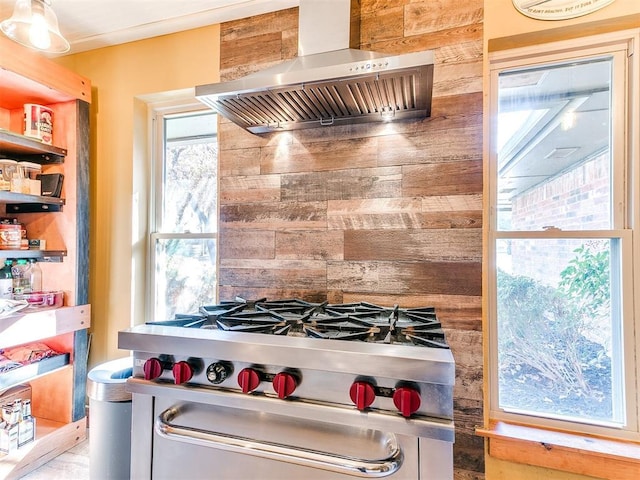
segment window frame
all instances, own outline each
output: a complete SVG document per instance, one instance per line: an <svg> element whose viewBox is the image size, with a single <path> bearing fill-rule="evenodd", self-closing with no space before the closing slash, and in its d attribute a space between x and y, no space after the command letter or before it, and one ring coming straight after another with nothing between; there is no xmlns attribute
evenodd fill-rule
<svg viewBox="0 0 640 480"><path fill-rule="evenodd" d="M634 45L638 45L638 31L626 31L493 52L489 53L487 80L489 88L488 103L489 119L487 123L489 141L485 176L487 201L485 205L485 293L485 331L488 373L487 416L490 421L504 421L542 427L557 428L578 433L600 434L625 439L640 439L640 421L638 417L640 354L640 344L636 345L635 336L640 330L640 298L634 298L633 280L640 277L639 253L640 243L633 230L638 224L640 180L638 176L638 59L633 50ZM619 238L621 253L622 309L623 321L621 327L623 333L625 401L626 426L620 428L504 411L498 405L498 378L496 254L496 240L506 238L560 238ZM505 71L578 59L609 55L614 58L614 71L619 77L612 84L611 148L612 162L612 224L609 230L587 231L498 231L497 221L498 193L497 153L498 137L498 73ZM620 96L620 89L626 93Z"/></svg>
<svg viewBox="0 0 640 480"><path fill-rule="evenodd" d="M215 270L219 274L219 173L216 177L218 201L215 214L217 219L215 232L199 233L175 233L159 232L158 228L162 225L163 193L162 189L165 161L165 148L164 119L169 117L192 113L196 114L201 112L216 114L211 109L199 102L193 97L173 101L153 103L149 105L148 113L149 119L150 153L149 199L147 249L147 266L145 301L145 321L157 321L155 309L156 303L156 244L158 240L175 239L213 239L216 243L216 259ZM214 300L218 300L218 282L215 283Z"/></svg>

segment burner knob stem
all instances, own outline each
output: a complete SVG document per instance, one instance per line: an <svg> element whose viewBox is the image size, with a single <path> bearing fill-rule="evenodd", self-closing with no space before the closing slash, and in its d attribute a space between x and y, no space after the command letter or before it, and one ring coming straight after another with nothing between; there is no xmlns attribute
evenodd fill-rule
<svg viewBox="0 0 640 480"><path fill-rule="evenodd" d="M162 374L163 368L163 364L157 357L153 357L146 360L143 366L144 378L146 380L152 380L158 378Z"/></svg>
<svg viewBox="0 0 640 480"><path fill-rule="evenodd" d="M227 378L228 378L232 371L231 365L225 362L216 362L209 365L206 371L207 378L211 383L215 384L219 384L223 382Z"/></svg>
<svg viewBox="0 0 640 480"><path fill-rule="evenodd" d="M404 417L409 417L419 409L421 402L420 394L417 390L407 387L400 387L394 392L393 397L394 404Z"/></svg>
<svg viewBox="0 0 640 480"><path fill-rule="evenodd" d="M350 390L350 397L357 409L362 411L371 406L375 399L375 390L373 385L367 382L361 381L357 381L352 384Z"/></svg>
<svg viewBox="0 0 640 480"><path fill-rule="evenodd" d="M297 380L291 373L281 372L276 374L274 378L272 383L274 389L278 395L279 399L283 399L291 395L295 390L297 386Z"/></svg>
<svg viewBox="0 0 640 480"><path fill-rule="evenodd" d="M179 361L173 365L172 372L173 372L174 382L177 385L185 383L189 381L193 376L194 371L191 365L185 361Z"/></svg>
<svg viewBox="0 0 640 480"><path fill-rule="evenodd" d="M257 388L260 382L260 377L257 371L250 368L246 368L239 372L238 377L238 383L241 388L243 393L249 393Z"/></svg>

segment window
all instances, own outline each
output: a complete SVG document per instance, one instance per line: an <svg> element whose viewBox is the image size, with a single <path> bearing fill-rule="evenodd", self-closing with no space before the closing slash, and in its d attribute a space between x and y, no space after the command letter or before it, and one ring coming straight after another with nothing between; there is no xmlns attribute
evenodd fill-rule
<svg viewBox="0 0 640 480"><path fill-rule="evenodd" d="M157 320L173 319L176 314L191 314L198 313L199 306L216 303L217 267L217 220L218 216L217 199L217 115L210 110L199 110L174 108L169 110L156 110L153 119L153 128L155 151L153 157L153 193L149 250L150 254L150 318Z"/></svg>
<svg viewBox="0 0 640 480"><path fill-rule="evenodd" d="M575 431L613 434L632 438L638 434L636 356L633 287L635 250L632 233L637 220L637 174L631 156L633 140L625 132L635 131L630 119L632 58L626 41L608 39L587 48L566 42L554 48L494 53L490 57L491 139L488 180L490 205L488 229L488 302L490 366L490 405L492 418L561 427Z"/></svg>

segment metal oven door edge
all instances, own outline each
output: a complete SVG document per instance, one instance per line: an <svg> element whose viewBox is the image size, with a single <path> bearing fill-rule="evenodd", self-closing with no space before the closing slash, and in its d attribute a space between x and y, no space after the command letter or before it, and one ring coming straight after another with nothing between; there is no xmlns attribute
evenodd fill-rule
<svg viewBox="0 0 640 480"><path fill-rule="evenodd" d="M400 445L396 442L394 435L388 435L390 453L386 458L378 459L370 459L358 458L273 442L265 441L198 428L179 425L172 422L179 420L184 406L174 406L161 412L155 423L155 432L159 435L170 440L198 445L205 447L290 463L301 466L360 477L371 478L385 477L396 473L402 465L403 455Z"/></svg>
<svg viewBox="0 0 640 480"><path fill-rule="evenodd" d="M126 387L128 392L156 396L168 396L185 401L216 405L252 411L259 411L298 418L319 420L325 422L386 431L404 435L427 438L447 442L454 442L454 424L452 420L422 417L407 419L394 413L370 411L361 412L349 406L318 404L306 401L288 401L265 395L248 395L224 389L213 389L194 386L175 385L168 383L159 384L134 377L127 379Z"/></svg>

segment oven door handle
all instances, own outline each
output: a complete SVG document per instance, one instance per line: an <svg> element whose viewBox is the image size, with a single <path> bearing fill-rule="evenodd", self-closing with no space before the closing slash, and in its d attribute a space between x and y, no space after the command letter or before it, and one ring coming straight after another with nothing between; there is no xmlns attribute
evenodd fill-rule
<svg viewBox="0 0 640 480"><path fill-rule="evenodd" d="M316 468L359 477L376 478L392 475L399 470L403 461L403 454L399 444L395 441L389 445L393 449L389 457L382 459L362 459L272 442L258 440L186 426L176 425L172 423L180 414L180 409L177 405L161 413L155 421L155 430L158 435L168 439L190 443L206 447L213 448L296 464L302 466ZM395 439L395 435L390 436Z"/></svg>

